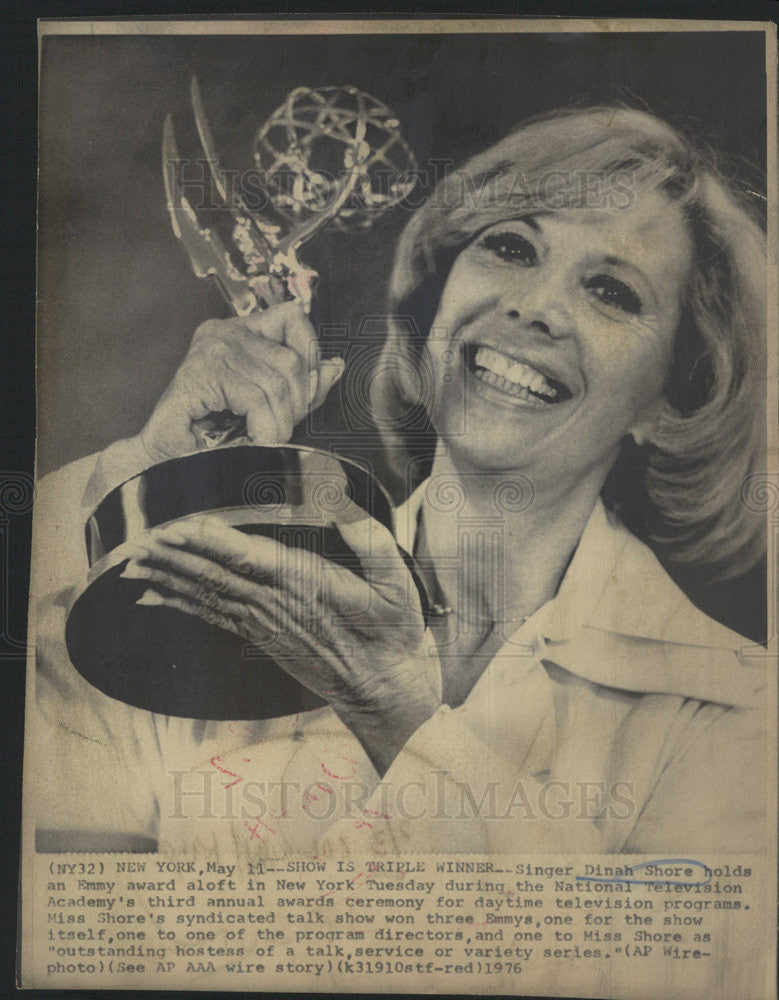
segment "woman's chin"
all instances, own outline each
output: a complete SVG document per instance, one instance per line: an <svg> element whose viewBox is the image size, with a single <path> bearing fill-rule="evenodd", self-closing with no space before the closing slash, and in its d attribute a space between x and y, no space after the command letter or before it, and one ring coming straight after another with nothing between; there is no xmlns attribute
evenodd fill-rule
<svg viewBox="0 0 779 1000"><path fill-rule="evenodd" d="M495 475L508 474L532 467L538 456L532 455L532 449L523 447L516 436L506 436L493 434L488 438L477 432L470 431L459 435L441 436L441 441L450 459L455 467L461 470L467 469L485 475Z"/></svg>

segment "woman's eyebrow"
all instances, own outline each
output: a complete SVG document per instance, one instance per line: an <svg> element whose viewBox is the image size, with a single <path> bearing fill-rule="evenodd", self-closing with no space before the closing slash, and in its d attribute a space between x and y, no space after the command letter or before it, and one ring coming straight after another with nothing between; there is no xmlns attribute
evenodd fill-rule
<svg viewBox="0 0 779 1000"><path fill-rule="evenodd" d="M603 263L608 266L628 269L638 273L648 282L651 283L651 279L644 269L637 263L629 259L612 255L607 255L602 258Z"/></svg>
<svg viewBox="0 0 779 1000"><path fill-rule="evenodd" d="M538 221L538 214L532 215L521 215L505 218L489 225L487 228L495 227L512 223L521 223L525 224L530 228L537 232L542 232L542 227Z"/></svg>

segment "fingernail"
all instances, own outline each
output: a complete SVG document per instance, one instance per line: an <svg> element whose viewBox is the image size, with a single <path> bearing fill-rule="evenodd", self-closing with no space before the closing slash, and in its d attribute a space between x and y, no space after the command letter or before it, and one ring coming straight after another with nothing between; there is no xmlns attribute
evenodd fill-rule
<svg viewBox="0 0 779 1000"><path fill-rule="evenodd" d="M223 531L225 527L229 527L222 518L214 514L205 514L189 522L193 526L201 531L206 530L216 530Z"/></svg>
<svg viewBox="0 0 779 1000"><path fill-rule="evenodd" d="M334 381L341 377L345 369L345 362L343 358L339 357L333 357L321 363L323 365L328 365L332 369L334 369Z"/></svg>
<svg viewBox="0 0 779 1000"><path fill-rule="evenodd" d="M314 369L309 372L308 381L308 405L312 402L316 394L319 383L319 370Z"/></svg>
<svg viewBox="0 0 779 1000"><path fill-rule="evenodd" d="M178 527L163 526L163 527L153 529L151 534L153 539L171 545L186 545L188 541L187 537L183 531Z"/></svg>
<svg viewBox="0 0 779 1000"><path fill-rule="evenodd" d="M147 560L151 558L151 552L149 548L133 543L127 543L119 550L130 559L135 560Z"/></svg>
<svg viewBox="0 0 779 1000"><path fill-rule="evenodd" d="M136 605L149 606L159 606L165 603L164 598L154 590L146 590L140 598L136 601Z"/></svg>
<svg viewBox="0 0 779 1000"><path fill-rule="evenodd" d="M141 565L132 558L119 576L131 579L139 579L150 578L152 574L152 570L147 567Z"/></svg>

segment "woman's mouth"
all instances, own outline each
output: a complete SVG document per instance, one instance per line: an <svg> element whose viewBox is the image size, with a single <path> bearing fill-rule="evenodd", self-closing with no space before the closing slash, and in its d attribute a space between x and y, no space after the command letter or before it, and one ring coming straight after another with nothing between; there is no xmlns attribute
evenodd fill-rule
<svg viewBox="0 0 779 1000"><path fill-rule="evenodd" d="M571 398L572 393L563 383L554 379L527 363L516 360L494 348L478 344L466 344L464 348L466 367L481 382L515 399L549 405L557 404Z"/></svg>

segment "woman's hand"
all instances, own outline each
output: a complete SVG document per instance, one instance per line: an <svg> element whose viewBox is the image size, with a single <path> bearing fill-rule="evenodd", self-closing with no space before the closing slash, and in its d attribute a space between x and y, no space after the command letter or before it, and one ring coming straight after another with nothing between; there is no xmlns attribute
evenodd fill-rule
<svg viewBox="0 0 779 1000"><path fill-rule="evenodd" d="M180 456L196 449L197 443L191 431L192 422L212 412L227 410L246 418L248 433L256 444L282 444L288 442L296 424L322 403L343 371L342 359L321 360L314 330L299 303L288 302L240 318L206 321L195 333L188 353L139 436L146 452L154 462Z"/></svg>
<svg viewBox="0 0 779 1000"><path fill-rule="evenodd" d="M364 577L306 550L291 548L266 537L245 535L213 516L205 516L149 532L142 546L127 546L132 558L123 575L150 583L139 603L166 605L227 629L264 648L291 675L326 700L362 743L379 772L383 773L413 732L442 704L440 666L434 652L423 649L424 623L416 587L389 531L370 519L338 526L343 539L358 558Z"/></svg>

